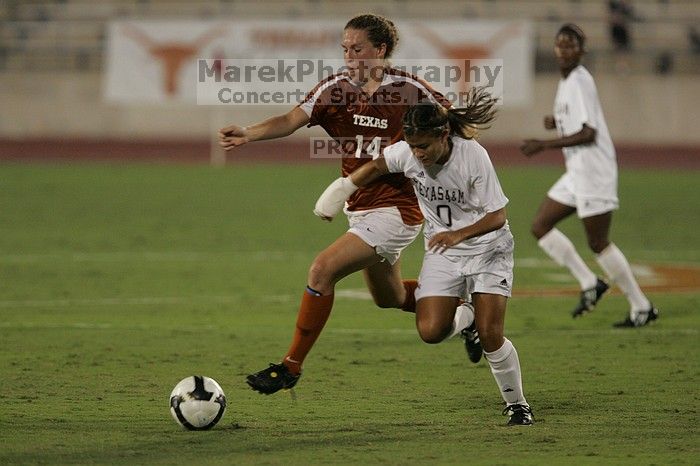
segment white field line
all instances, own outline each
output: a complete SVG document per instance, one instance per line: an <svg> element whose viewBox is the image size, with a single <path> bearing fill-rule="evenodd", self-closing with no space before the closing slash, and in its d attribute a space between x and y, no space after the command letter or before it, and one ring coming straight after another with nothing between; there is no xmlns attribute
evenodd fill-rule
<svg viewBox="0 0 700 466"><path fill-rule="evenodd" d="M25 307L62 307L85 306L120 306L143 305L160 305L190 303L199 301L218 302L232 302L240 299L236 297L216 296L194 296L192 297L149 297L127 298L105 298L83 299L66 299L44 300L16 300L0 301L0 308Z"/></svg>
<svg viewBox="0 0 700 466"><path fill-rule="evenodd" d="M148 262L221 262L241 260L249 260L257 262L299 260L309 259L314 253L306 251L285 251L263 250L259 251L223 252L219 253L205 252L171 251L113 252L95 253L73 252L62 252L39 254L0 254L0 264L24 264L60 262L81 263ZM564 270L551 260L545 257L526 257L515 260L515 268L530 269L541 269ZM632 264L633 271L641 277L653 276L653 267L645 264ZM658 265L700 267L697 262L669 261L653 262Z"/></svg>
<svg viewBox="0 0 700 466"><path fill-rule="evenodd" d="M146 251L142 252L68 253L22 254L0 254L0 263L15 264L47 263L54 262L74 262L78 263L91 262L102 263L119 262L204 262L234 260L240 258L257 261L279 260L288 260L292 258L304 258L313 255L313 253L301 251L271 251L251 251L212 253L208 252L192 252L182 251L162 252ZM529 268L539 268L543 267L554 268L558 267L555 263L544 258L521 258L516 263L516 267Z"/></svg>
<svg viewBox="0 0 700 466"><path fill-rule="evenodd" d="M0 255L0 263L13 264L23 264L61 262L73 262L77 263L94 262L98 263L123 262L211 262L232 261L238 259L258 261L279 261L300 258L307 258L314 253L299 251L251 251L212 253L206 252L188 252L184 251L162 252L144 251L146 252L68 253L24 254L10 254Z"/></svg>
<svg viewBox="0 0 700 466"><path fill-rule="evenodd" d="M55 323L13 322L0 321L0 329L64 329L87 330L108 330L112 329L119 330L167 330L167 326L146 325L98 323L89 322ZM380 335L414 335L418 339L415 328L341 328L329 326L323 332L341 334ZM570 335L597 335L603 333L613 335L623 333L631 333L627 330L609 328L597 329L545 329L521 331L512 331L511 335L523 334ZM657 335L697 335L700 330L693 328L659 328L652 326L647 329ZM197 326L197 330L211 332L223 331L220 326L210 325Z"/></svg>
<svg viewBox="0 0 700 466"><path fill-rule="evenodd" d="M339 290L336 290L334 294L335 298L341 298L363 300L371 300L373 299L370 293L365 289L343 289Z"/></svg>
<svg viewBox="0 0 700 466"><path fill-rule="evenodd" d="M56 261L90 262L177 261L217 261L241 259L259 261L290 260L290 256L306 256L306 252L296 251L289 252L275 251L249 251L238 253L224 253L220 254L191 252L151 252L117 253L100 253L0 255L0 263L40 263ZM230 295L225 296L143 297L116 297L77 299L56 299L0 300L0 309L17 308L54 308L78 306L136 306L171 305L202 302L217 303L232 303L240 301L240 296ZM516 261L516 268L531 268L553 269L557 271L544 273L544 277L554 283L574 283L573 278L562 268L545 258L523 258ZM357 289L338 289L335 294L336 298L371 301L372 297L364 287ZM657 283L661 277L657 277L652 266L646 265L632 265L634 273L648 285ZM261 302L285 304L296 302L298 295L264 295L259 298Z"/></svg>
<svg viewBox="0 0 700 466"><path fill-rule="evenodd" d="M119 297L76 299L49 299L39 300L35 299L21 300L0 300L0 310L23 308L56 308L79 307L101 307L116 306L120 307L139 306L157 306L204 303L215 304L230 304L242 302L240 295L224 295L220 296L142 297ZM349 300L372 301L372 296L365 288L345 289L336 290L335 299ZM281 295L263 295L258 298L258 302L288 305L297 303L299 295L279 294ZM545 275L551 282L566 283L573 283L566 275L552 274ZM550 292L542 294L539 298L553 298L571 295L570 291L566 290L559 294ZM650 277L645 279L645 284L652 284L659 281ZM534 291L526 290L529 297ZM514 290L515 296L518 297L518 290ZM682 290L669 291L673 293L682 291Z"/></svg>
<svg viewBox="0 0 700 466"><path fill-rule="evenodd" d="M74 307L81 306L95 307L106 306L136 306L188 304L201 302L226 304L240 302L241 296L197 296L175 297L151 297L115 298L71 299L41 300L12 300L0 301L0 309L7 308ZM292 301L292 295L267 295L260 298L260 302L284 303Z"/></svg>
<svg viewBox="0 0 700 466"><path fill-rule="evenodd" d="M0 328L7 329L73 329L96 330L112 329L129 330L144 330L167 329L167 327L163 327L151 325L130 323L125 325L106 323L83 322L61 323L44 323L22 322L4 322L0 321ZM197 325L197 330L203 330L210 331L221 330L220 326L210 325Z"/></svg>
<svg viewBox="0 0 700 466"><path fill-rule="evenodd" d="M81 299L9 300L0 301L0 309L9 308L46 308L79 307L126 306L147 306L188 304L200 302L215 303L235 303L241 301L241 297L236 295L227 296L195 296L173 297L134 297L130 298L122 297ZM343 299L373 300L370 293L364 289L337 290L335 297ZM259 298L259 302L284 304L294 302L300 296L283 294L281 295L264 295Z"/></svg>
<svg viewBox="0 0 700 466"><path fill-rule="evenodd" d="M607 329L547 329L515 331L511 331L510 334L531 334L535 333L558 334L569 334L592 335L603 333L617 334L618 333L631 333L627 330L623 329L605 328ZM358 328L336 328L330 327L323 330L331 333L346 334L415 334L418 339L416 328L394 328L380 329L372 328L368 329ZM647 327L656 334L697 335L700 330L695 328L655 328L652 323L652 327ZM452 338L458 340L458 338Z"/></svg>

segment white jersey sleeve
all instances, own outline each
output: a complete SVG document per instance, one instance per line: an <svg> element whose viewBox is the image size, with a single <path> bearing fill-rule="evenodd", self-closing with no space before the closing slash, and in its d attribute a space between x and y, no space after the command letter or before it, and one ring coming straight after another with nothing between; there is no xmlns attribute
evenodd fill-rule
<svg viewBox="0 0 700 466"><path fill-rule="evenodd" d="M400 141L396 143L388 146L383 151L383 155L390 173L405 173L406 163L412 155L410 148L405 141Z"/></svg>
<svg viewBox="0 0 700 466"><path fill-rule="evenodd" d="M508 200L503 191L492 163L486 150L482 146L477 146L476 150L473 151L474 157L470 159L470 166L469 171L474 174L471 179L475 197L481 204L478 208L485 213L494 212L501 209L507 205Z"/></svg>

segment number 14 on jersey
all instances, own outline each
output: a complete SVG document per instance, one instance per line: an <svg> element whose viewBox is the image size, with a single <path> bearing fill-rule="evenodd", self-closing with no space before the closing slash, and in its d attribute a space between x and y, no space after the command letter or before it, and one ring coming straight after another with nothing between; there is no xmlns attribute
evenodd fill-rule
<svg viewBox="0 0 700 466"><path fill-rule="evenodd" d="M380 154L382 138L378 136L371 139L371 140L364 150L365 153L372 156L372 159L377 159ZM361 158L363 150L364 144L364 135L355 135L356 145L355 158Z"/></svg>

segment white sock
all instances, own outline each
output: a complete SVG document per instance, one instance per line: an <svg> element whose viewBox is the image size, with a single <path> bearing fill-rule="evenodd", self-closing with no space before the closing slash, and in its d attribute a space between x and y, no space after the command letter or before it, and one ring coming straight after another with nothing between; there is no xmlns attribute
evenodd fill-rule
<svg viewBox="0 0 700 466"><path fill-rule="evenodd" d="M452 329L450 333L445 339L449 339L460 333L464 329L470 326L474 320L474 310L473 306L469 303L463 303L456 308L455 313Z"/></svg>
<svg viewBox="0 0 700 466"><path fill-rule="evenodd" d="M493 375L497 383L503 398L507 405L516 404L528 405L523 393L521 377L521 372L518 355L516 349L508 339L504 337L504 342L500 349L493 352L484 352L484 355L488 361Z"/></svg>
<svg viewBox="0 0 700 466"><path fill-rule="evenodd" d="M638 312L643 311L648 311L652 305L641 290L634 276L630 266L626 258L616 245L610 243L607 248L597 255L596 259L598 263L610 279L623 291L629 302L631 309L631 318L635 318Z"/></svg>
<svg viewBox="0 0 700 466"><path fill-rule="evenodd" d="M586 290L595 287L597 280L596 276L585 263L576 250L573 244L562 232L554 228L538 240L538 245L558 264L567 267L579 283L582 290Z"/></svg>

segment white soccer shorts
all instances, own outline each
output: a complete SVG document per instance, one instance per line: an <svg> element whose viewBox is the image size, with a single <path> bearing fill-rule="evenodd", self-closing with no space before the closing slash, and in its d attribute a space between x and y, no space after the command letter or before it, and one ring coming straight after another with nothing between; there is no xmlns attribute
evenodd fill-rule
<svg viewBox="0 0 700 466"><path fill-rule="evenodd" d="M550 189L546 194L549 198L564 205L576 208L578 218L585 218L613 211L619 207L619 203L616 196L603 196L599 197L583 196L577 196L574 187L574 182L573 177L569 172L565 172Z"/></svg>
<svg viewBox="0 0 700 466"><path fill-rule="evenodd" d="M481 293L502 295L507 297L511 296L513 277L513 257L514 241L512 235L508 234L499 239L490 250L480 254L458 256L426 252L418 281L418 287L415 292L416 300L431 296L447 296L468 299L472 293Z"/></svg>
<svg viewBox="0 0 700 466"><path fill-rule="evenodd" d="M378 254L392 265L397 262L402 251L413 242L420 231L422 225L406 225L403 221L397 207L384 207L375 209L362 211L351 211L345 210L350 226L348 232L357 236L373 248Z"/></svg>

